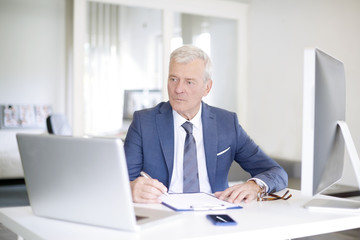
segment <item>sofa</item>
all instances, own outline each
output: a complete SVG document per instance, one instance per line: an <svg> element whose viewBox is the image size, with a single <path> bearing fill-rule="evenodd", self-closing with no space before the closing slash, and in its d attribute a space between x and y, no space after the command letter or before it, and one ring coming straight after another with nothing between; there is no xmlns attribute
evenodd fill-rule
<svg viewBox="0 0 360 240"><path fill-rule="evenodd" d="M0 129L0 180L5 179L14 179L23 178L24 176L17 144L16 138L16 134L20 132L25 133L44 133L44 129Z"/></svg>

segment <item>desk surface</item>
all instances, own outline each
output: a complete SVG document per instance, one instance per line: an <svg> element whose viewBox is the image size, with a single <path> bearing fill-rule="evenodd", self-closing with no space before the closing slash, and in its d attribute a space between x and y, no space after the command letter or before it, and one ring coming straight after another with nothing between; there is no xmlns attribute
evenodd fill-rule
<svg viewBox="0 0 360 240"><path fill-rule="evenodd" d="M253 202L249 204L243 204L243 209L219 211L214 211L184 212L178 218L172 219L165 223L159 225L153 226L136 233L120 231L109 229L44 218L33 215L31 207L22 207L4 208L0 209L0 222L15 233L28 240L36 239L141 239L169 239L170 235L172 240L179 239L192 239L196 238L207 239L219 239L219 235L223 239L274 239L289 239L314 235L351 229L360 227L360 213L347 213L313 212L303 208L303 205L310 199L302 195L300 191L295 190L291 190L293 197L286 201L282 200L263 202ZM228 214L239 223L237 226L214 226L206 219L205 215L211 213L222 213ZM168 209L164 205L144 205L151 208Z"/></svg>

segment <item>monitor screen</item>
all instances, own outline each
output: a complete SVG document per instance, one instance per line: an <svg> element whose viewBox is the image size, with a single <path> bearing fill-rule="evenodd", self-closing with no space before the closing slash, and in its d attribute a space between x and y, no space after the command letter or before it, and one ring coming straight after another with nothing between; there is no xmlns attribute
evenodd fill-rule
<svg viewBox="0 0 360 240"><path fill-rule="evenodd" d="M345 73L343 63L318 49L306 49L304 56L304 79L303 112L302 166L301 185L301 190L304 194L312 196L322 192L341 179L343 170L345 145L338 121L345 121L345 100L346 96L345 89Z"/></svg>

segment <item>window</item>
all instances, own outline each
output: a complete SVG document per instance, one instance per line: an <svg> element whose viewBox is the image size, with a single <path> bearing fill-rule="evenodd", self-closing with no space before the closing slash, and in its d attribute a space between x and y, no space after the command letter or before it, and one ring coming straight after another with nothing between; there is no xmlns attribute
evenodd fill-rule
<svg viewBox="0 0 360 240"><path fill-rule="evenodd" d="M84 83L83 89L84 93L84 128L85 134L95 135L114 134L118 133L121 129L123 124L124 100L124 91L141 89L145 92L157 90L161 90L162 65L162 44L161 11L152 9L102 3L89 2L87 5L87 30L85 46ZM133 100L141 100L141 97Z"/></svg>

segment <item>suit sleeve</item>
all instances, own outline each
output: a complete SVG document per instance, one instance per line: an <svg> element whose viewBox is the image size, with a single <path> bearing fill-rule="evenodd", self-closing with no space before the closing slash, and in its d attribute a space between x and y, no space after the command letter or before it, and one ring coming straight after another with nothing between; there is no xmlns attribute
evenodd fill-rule
<svg viewBox="0 0 360 240"><path fill-rule="evenodd" d="M279 191L287 187L288 181L288 176L284 169L276 162L263 152L263 151L247 134L243 128L239 125L238 120L236 114L234 121L236 131L237 139L237 144L235 156L235 161L239 163L242 168L246 171L249 172L252 177L260 179L267 184L269 188L268 192L274 192Z"/></svg>
<svg viewBox="0 0 360 240"><path fill-rule="evenodd" d="M140 119L138 115L138 112L135 112L134 115L133 120L128 130L125 141L124 146L124 147L129 175L130 181L134 180L138 177L143 166L143 157L141 132L141 128Z"/></svg>

